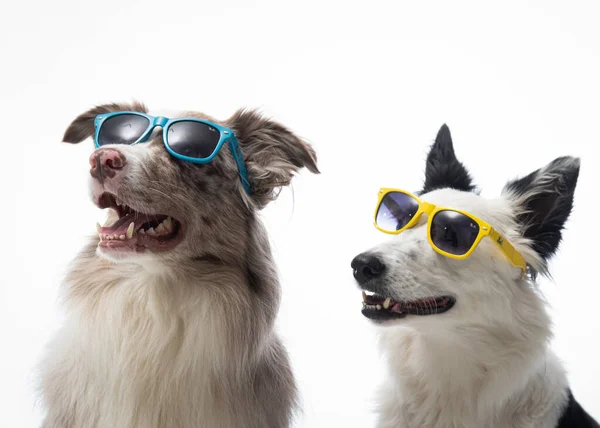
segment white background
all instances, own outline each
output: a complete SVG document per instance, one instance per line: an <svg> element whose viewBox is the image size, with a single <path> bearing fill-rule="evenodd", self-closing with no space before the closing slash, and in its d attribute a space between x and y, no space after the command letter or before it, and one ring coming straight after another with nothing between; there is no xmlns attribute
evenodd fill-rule
<svg viewBox="0 0 600 428"><path fill-rule="evenodd" d="M87 159L93 147L91 140L77 146L60 144L63 131L76 115L98 103L139 99L154 109L199 110L223 119L242 106L256 107L288 126L312 143L318 152L321 176L304 173L263 214L273 241L284 290L278 328L289 349L304 401L304 414L297 427L373 427L372 394L384 373L375 346L375 330L360 313L361 299L348 266L353 256L386 238L372 227L371 217L377 189L382 185L418 189L422 181L426 151L443 121L450 125L458 157L467 164L487 197L497 195L506 179L528 173L562 154L581 156L582 166L575 207L561 250L550 266L555 280L540 283L553 308L556 337L553 346L566 363L575 395L591 414L600 419L600 324L599 320L600 282L597 277L600 91L600 8L597 1L486 2L432 1L305 1L293 3L278 1L43 1L2 2L0 32L0 115L2 122L0 157L1 208L0 285L0 427L36 427L41 420L31 392L31 369L46 342L60 323L60 309L55 305L59 283L68 263L102 214L87 200Z"/></svg>

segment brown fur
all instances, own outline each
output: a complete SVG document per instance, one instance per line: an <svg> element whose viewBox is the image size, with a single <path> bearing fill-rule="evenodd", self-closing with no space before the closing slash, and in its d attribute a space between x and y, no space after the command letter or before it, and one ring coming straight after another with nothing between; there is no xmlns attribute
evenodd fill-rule
<svg viewBox="0 0 600 428"><path fill-rule="evenodd" d="M141 160L122 177L123 200L138 211L160 213L181 219L186 223L185 238L175 249L138 260L107 261L96 254L98 238L94 237L75 260L65 282L64 300L68 314L67 322L52 342L40 367L41 395L47 411L44 428L99 427L286 427L290 424L296 401L296 388L286 352L273 329L280 298L280 288L266 233L256 212L276 197L278 188L289 184L294 173L304 166L317 173L315 151L284 127L253 112L241 110L222 124L234 129L247 164L252 192L250 198L243 192L231 153L225 147L211 163L200 165L176 160L166 152L160 134L147 143L129 147ZM111 104L97 107L79 116L65 132L65 142L77 143L92 135L94 117L102 112L125 110L147 111L141 103L129 105Z"/></svg>

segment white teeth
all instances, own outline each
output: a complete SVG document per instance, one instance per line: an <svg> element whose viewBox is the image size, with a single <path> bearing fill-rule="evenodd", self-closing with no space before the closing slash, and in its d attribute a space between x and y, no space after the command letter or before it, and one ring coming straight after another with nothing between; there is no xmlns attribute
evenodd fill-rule
<svg viewBox="0 0 600 428"><path fill-rule="evenodd" d="M135 225L134 222L131 222L127 230L126 235L127 239L132 239Z"/></svg>
<svg viewBox="0 0 600 428"><path fill-rule="evenodd" d="M367 296L365 292L366 291L362 291L362 297L364 302L368 301L367 300Z"/></svg>
<svg viewBox="0 0 600 428"><path fill-rule="evenodd" d="M140 229L138 233L142 235L145 235L146 233L144 229Z"/></svg>
<svg viewBox="0 0 600 428"><path fill-rule="evenodd" d="M166 228L162 225L164 224L162 223L158 225L155 230L157 234L164 234L168 233Z"/></svg>
<svg viewBox="0 0 600 428"><path fill-rule="evenodd" d="M382 306L380 305L376 305L377 310L381 310L382 308Z"/></svg>
<svg viewBox="0 0 600 428"><path fill-rule="evenodd" d="M124 235L120 235L119 238L121 240L125 240L126 236Z"/></svg>
<svg viewBox="0 0 600 428"><path fill-rule="evenodd" d="M384 308L387 309L389 308L391 302L391 298L388 297L384 302L383 305Z"/></svg>
<svg viewBox="0 0 600 428"><path fill-rule="evenodd" d="M173 225L171 217L167 217L162 223L167 231L169 233L173 231Z"/></svg>
<svg viewBox="0 0 600 428"><path fill-rule="evenodd" d="M151 228L147 230L146 233L151 236L155 236L157 235L154 229L155 228Z"/></svg>

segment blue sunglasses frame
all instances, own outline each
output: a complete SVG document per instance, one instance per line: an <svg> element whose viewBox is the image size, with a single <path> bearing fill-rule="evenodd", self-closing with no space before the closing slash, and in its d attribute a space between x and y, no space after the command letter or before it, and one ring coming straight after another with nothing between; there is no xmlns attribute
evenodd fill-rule
<svg viewBox="0 0 600 428"><path fill-rule="evenodd" d="M133 145L147 141L154 129L159 125L163 131L163 142L169 154L178 159L194 163L205 164L211 162L217 155L225 143L227 142L237 166L241 182L247 194L251 194L247 170L240 147L233 131L230 129L209 121L195 118L168 118L160 116L151 116L144 113L133 111L120 111L111 113L97 115L94 122L95 129L94 140L96 148L102 147L98 139L101 127L106 120L115 116L123 115L127 114L140 116L148 119L149 125L142 135L134 142L127 145ZM213 152L209 157L203 158L195 158L182 155L177 153L172 150L168 143L168 130L171 125L178 122L190 122L188 121L202 123L211 126L218 130L220 134L220 138Z"/></svg>

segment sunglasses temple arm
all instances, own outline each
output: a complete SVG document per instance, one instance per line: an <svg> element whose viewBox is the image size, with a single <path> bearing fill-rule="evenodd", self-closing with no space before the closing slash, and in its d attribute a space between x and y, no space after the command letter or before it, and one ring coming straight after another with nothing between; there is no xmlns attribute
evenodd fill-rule
<svg viewBox="0 0 600 428"><path fill-rule="evenodd" d="M520 253L506 240L496 231L492 228L490 233L490 237L493 241L502 251L508 259L514 266L522 269L524 277L527 270L527 265L524 259Z"/></svg>
<svg viewBox="0 0 600 428"><path fill-rule="evenodd" d="M242 153L236 138L233 134L228 140L228 144L233 156L237 166L241 182L247 194L250 195L251 193L246 166L243 157Z"/></svg>

